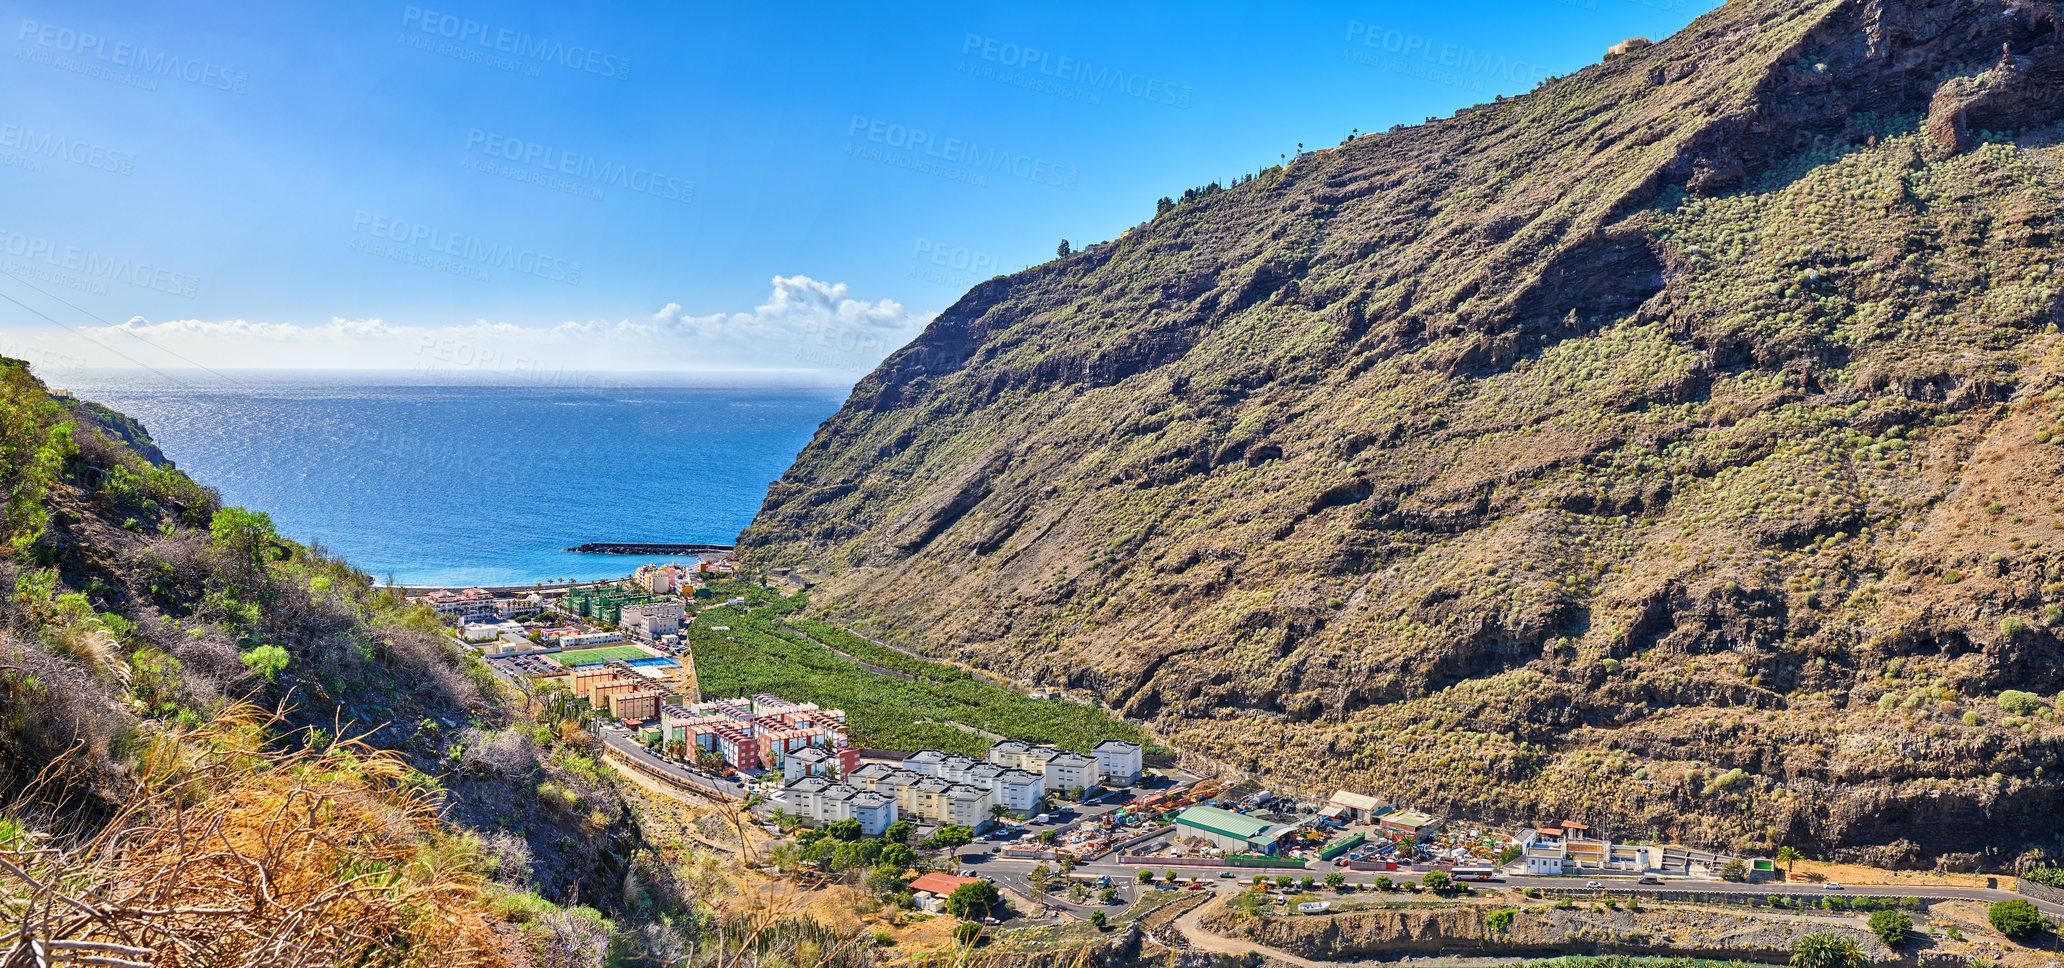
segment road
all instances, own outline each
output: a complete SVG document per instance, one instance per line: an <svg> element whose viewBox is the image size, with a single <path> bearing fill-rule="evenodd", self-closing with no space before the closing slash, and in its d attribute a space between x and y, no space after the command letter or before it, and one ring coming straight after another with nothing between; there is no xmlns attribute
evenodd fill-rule
<svg viewBox="0 0 2064 968"><path fill-rule="evenodd" d="M1275 960L1301 968L1333 968L1333 966L1312 961L1282 950L1262 945L1249 939L1230 939L1203 929L1201 922L1216 902L1206 902L1185 913L1172 924L1173 930L1192 946L1200 950L1224 955L1241 956L1257 951Z"/></svg>
<svg viewBox="0 0 2064 968"><path fill-rule="evenodd" d="M599 731L600 738L613 752L646 768L678 782L712 789L735 800L743 799L746 792L743 784L686 768L675 762L655 755L638 742L632 734L620 727L604 725Z"/></svg>
<svg viewBox="0 0 2064 968"><path fill-rule="evenodd" d="M2049 915L2064 916L2064 906L2004 890L1922 885L1849 885L1837 892L1815 884L1756 884L1668 879L1659 885L1642 885L1631 877L1601 876L1569 876L1565 877L1507 877L1481 886L1506 889L1534 888L1548 891L1627 896L1666 894L1828 896L1958 899L1988 903L2016 899L2028 900ZM1252 869L1209 867L1158 867L1120 864L1109 860L1078 864L1073 876L1108 876L1121 887L1120 904L1104 908L1109 913L1137 897L1139 870L1153 870L1158 881L1164 870L1173 870L1187 879L1202 875L1223 887L1247 883L1255 873ZM959 867L991 878L1022 893L1030 893L1029 873L1041 862L1054 869L1052 862L1007 859L963 849ZM1379 876L1386 876L1395 884L1420 881L1426 871L1402 870L1382 873L1342 871L1349 884L1367 887ZM1080 916L1101 907L1095 903L1079 905L1041 898ZM1594 879L1603 886L1595 892L1585 886ZM1325 872L1313 870L1310 875L1323 882ZM1271 871L1267 875L1272 881L1279 872Z"/></svg>

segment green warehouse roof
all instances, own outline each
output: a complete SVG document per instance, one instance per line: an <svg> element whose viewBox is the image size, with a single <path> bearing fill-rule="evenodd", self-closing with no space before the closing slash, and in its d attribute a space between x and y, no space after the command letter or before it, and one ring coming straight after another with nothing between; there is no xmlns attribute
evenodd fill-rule
<svg viewBox="0 0 2064 968"><path fill-rule="evenodd" d="M1176 823L1194 827L1221 835L1245 840L1255 837L1274 825L1235 813L1211 806L1194 806L1186 809L1177 816Z"/></svg>

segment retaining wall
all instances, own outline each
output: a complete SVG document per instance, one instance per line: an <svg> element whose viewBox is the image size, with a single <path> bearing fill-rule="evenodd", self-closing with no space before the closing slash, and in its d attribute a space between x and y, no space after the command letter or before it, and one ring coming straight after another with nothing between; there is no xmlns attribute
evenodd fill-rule
<svg viewBox="0 0 2064 968"><path fill-rule="evenodd" d="M2017 892L2027 896L2054 903L2064 904L2064 889L2053 888L2024 879L2017 880Z"/></svg>

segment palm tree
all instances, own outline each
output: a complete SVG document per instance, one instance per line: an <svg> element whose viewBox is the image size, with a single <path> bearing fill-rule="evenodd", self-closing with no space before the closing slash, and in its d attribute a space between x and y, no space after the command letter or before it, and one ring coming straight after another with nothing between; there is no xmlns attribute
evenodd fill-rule
<svg viewBox="0 0 2064 968"><path fill-rule="evenodd" d="M1801 937L1793 946L1793 953L1789 963L1794 968L1859 968L1866 963L1864 954L1853 939L1830 933L1816 933Z"/></svg>
<svg viewBox="0 0 2064 968"><path fill-rule="evenodd" d="M1791 877L1793 864L1801 858L1799 852L1789 845L1780 847L1776 853L1776 859L1785 865L1788 881Z"/></svg>

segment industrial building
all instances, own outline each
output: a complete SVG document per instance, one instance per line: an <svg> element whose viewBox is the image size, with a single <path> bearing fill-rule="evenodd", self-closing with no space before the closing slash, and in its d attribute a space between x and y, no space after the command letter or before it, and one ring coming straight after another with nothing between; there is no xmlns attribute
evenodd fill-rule
<svg viewBox="0 0 2064 968"><path fill-rule="evenodd" d="M1273 824L1220 808L1208 806L1192 806L1182 811L1174 821L1179 836L1193 837L1204 840L1231 853L1271 853L1281 837L1296 829L1295 825Z"/></svg>

